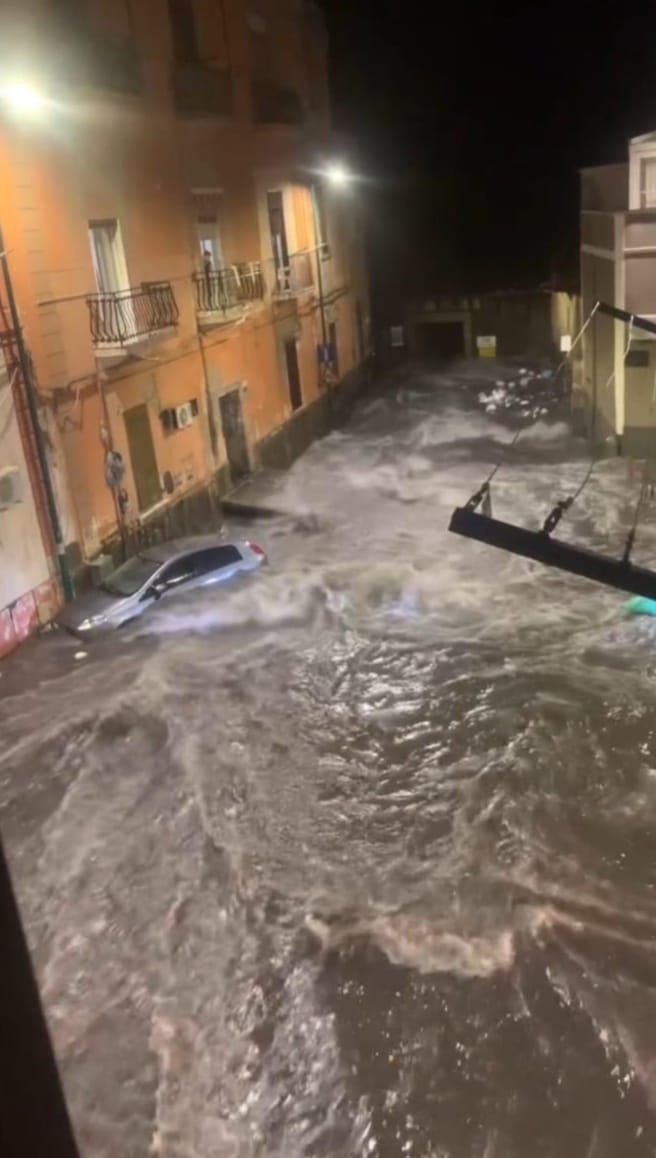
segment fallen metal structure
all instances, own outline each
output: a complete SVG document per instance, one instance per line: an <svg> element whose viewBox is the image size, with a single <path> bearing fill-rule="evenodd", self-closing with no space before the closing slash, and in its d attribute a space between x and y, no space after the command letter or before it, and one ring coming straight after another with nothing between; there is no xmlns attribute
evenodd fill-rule
<svg viewBox="0 0 656 1158"><path fill-rule="evenodd" d="M644 492L644 484L637 504L633 526L628 532L623 557L615 558L552 538L551 533L586 485L592 471L592 464L583 483L575 495L558 501L539 530L534 531L494 518L491 513L490 484L499 467L499 463L465 506L454 509L448 530L462 536L634 595L656 600L656 572L632 563L630 558ZM598 301L577 337L577 342L597 312L603 314L656 335L656 323Z"/></svg>
<svg viewBox="0 0 656 1158"><path fill-rule="evenodd" d="M455 509L451 518L449 530L464 537L496 547L516 555L527 558L635 595L641 595L656 601L656 573L631 563L629 559L615 559L553 538L545 530L531 531L464 507Z"/></svg>

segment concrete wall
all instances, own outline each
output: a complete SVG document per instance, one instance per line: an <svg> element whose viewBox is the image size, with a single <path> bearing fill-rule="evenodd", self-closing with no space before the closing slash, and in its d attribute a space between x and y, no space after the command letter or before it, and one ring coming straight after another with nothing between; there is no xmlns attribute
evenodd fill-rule
<svg viewBox="0 0 656 1158"><path fill-rule="evenodd" d="M4 655L18 642L25 638L36 625L50 616L56 604L56 588L51 569L51 543L44 537L30 477L30 464L23 441L19 417L22 395L13 378L9 378L3 357L0 352L0 468L18 468L21 502L0 509L0 656Z"/></svg>
<svg viewBox="0 0 656 1158"><path fill-rule="evenodd" d="M615 212L627 209L629 204L629 167L627 163L623 162L582 169L580 174L581 208L583 212L590 210L602 212Z"/></svg>
<svg viewBox="0 0 656 1158"><path fill-rule="evenodd" d="M580 402L584 409L586 430L596 443L603 443L621 431L623 423L617 402L617 384L613 377L615 369L615 340L617 323L612 319L597 313L584 335L583 342L582 377L579 384L582 395ZM612 258L583 251L581 257L582 318L587 319L596 301L601 300L612 304L615 300L615 264Z"/></svg>

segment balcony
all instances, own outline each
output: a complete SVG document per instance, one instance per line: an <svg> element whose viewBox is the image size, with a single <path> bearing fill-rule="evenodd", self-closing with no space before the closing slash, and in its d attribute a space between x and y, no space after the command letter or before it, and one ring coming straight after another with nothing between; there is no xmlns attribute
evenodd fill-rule
<svg viewBox="0 0 656 1158"><path fill-rule="evenodd" d="M273 124L286 125L300 125L303 120L303 110L300 97L294 90L267 80L254 80L252 86L252 99L253 119L256 124L263 125Z"/></svg>
<svg viewBox="0 0 656 1158"><path fill-rule="evenodd" d="M209 315L207 319L211 325L224 320L232 320L235 311L243 312L245 307L265 297L265 287L261 264L256 262L234 265L193 275L193 281L197 315Z"/></svg>
<svg viewBox="0 0 656 1158"><path fill-rule="evenodd" d="M97 348L114 350L129 346L144 338L177 325L179 312L171 284L166 282L144 284L139 287L119 291L93 294L87 297L92 341Z"/></svg>
<svg viewBox="0 0 656 1158"><path fill-rule="evenodd" d="M205 63L175 63L173 71L173 87L175 108L178 115L186 118L219 117L230 117L233 111L232 80L230 71L225 68L217 68Z"/></svg>
<svg viewBox="0 0 656 1158"><path fill-rule="evenodd" d="M273 296L277 298L288 298L293 297L301 293L313 290L314 286L313 265L312 254L306 251L300 251L290 255L288 264L282 266L276 262L271 262L271 291Z"/></svg>

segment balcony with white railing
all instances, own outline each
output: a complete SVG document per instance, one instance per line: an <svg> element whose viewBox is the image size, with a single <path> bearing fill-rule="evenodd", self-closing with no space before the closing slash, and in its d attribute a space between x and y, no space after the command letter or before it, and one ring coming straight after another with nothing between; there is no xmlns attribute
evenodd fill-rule
<svg viewBox="0 0 656 1158"><path fill-rule="evenodd" d="M234 320L265 297L265 286L261 262L247 262L193 274L192 278L194 290L195 306L200 325L210 327Z"/></svg>

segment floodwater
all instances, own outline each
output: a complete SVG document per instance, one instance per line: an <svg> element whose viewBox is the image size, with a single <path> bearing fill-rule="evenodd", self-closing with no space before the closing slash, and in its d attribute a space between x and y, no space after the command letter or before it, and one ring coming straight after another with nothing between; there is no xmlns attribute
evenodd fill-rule
<svg viewBox="0 0 656 1158"><path fill-rule="evenodd" d="M292 516L252 529L270 554L271 566L241 588L160 605L145 626L87 646L56 635L33 644L0 676L0 819L35 958L83 1158L615 1158L645 1158L656 1149L656 620L625 620L620 595L447 534L448 514L477 488L519 424L526 429L494 483L494 513L536 527L556 499L573 492L586 470L585 449L570 438L546 380L498 365L485 375L481 366L400 374L361 407L349 427L314 446L290 473L282 499ZM562 526L562 536L621 553L638 488L621 462L602 462ZM634 556L655 559L654 509L647 505Z"/></svg>

